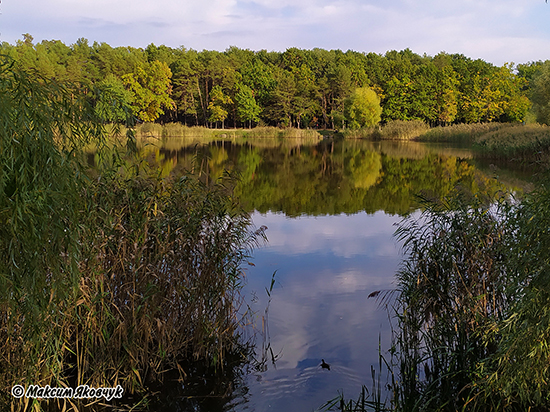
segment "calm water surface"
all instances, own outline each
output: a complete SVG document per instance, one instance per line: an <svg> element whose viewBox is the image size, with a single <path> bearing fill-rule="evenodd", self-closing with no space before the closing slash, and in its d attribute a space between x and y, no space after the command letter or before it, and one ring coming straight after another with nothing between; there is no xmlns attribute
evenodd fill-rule
<svg viewBox="0 0 550 412"><path fill-rule="evenodd" d="M252 305L261 316L267 299L264 287L270 284L271 275L276 269L275 284L268 313L270 345L278 358L274 365L270 363L267 371L250 375L246 381L250 392L249 403L240 406L240 410L269 410L306 411L316 408L337 395L337 389L354 396L360 391L362 385L372 382L370 365L378 365L378 344L381 337L383 347L387 348L390 342L389 323L386 311L380 309L376 300L368 297L372 291L392 288L393 275L398 267L400 256L392 234L400 217L388 215L381 211L374 214L359 213L352 215L286 217L283 213L254 213L254 223L268 226L269 245L255 252L254 261L256 266L249 270L246 293L261 297ZM321 358L331 365L331 371L320 368Z"/></svg>
<svg viewBox="0 0 550 412"><path fill-rule="evenodd" d="M378 300L367 297L371 292L391 290L402 257L393 233L404 215L418 209L417 194L445 196L457 185L494 194L498 187L494 175L510 176L514 174L491 165L475 165L468 149L413 143L350 141L310 144L288 141L259 140L240 142L221 141L203 145L188 141L169 140L152 151L167 171L192 168L193 161L198 157L201 164L199 173L207 180L215 180L228 170L238 173L240 180L234 192L252 213L255 226L267 226L268 243L254 252L253 265L246 268L246 303L254 313L255 327L259 330L257 355L260 359L262 341L272 349L263 368L252 368L243 378L233 400L223 409L239 411L312 411L342 392L348 397L357 398L362 385L372 388L371 364L379 374L379 341L382 354L389 359L387 352L391 345L391 330L387 311L380 307ZM331 365L330 371L320 367L322 358ZM275 281L270 298L267 292L274 274ZM518 190L517 181L512 179L512 190ZM381 379L384 385L387 375L385 371Z"/></svg>

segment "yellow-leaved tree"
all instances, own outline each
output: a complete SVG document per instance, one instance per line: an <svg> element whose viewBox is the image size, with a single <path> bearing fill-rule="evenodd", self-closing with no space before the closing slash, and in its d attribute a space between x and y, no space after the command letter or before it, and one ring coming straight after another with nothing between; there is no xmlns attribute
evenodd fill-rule
<svg viewBox="0 0 550 412"><path fill-rule="evenodd" d="M346 120L350 128L357 129L357 128L374 126L380 122L381 118L382 109L380 105L380 100L375 91L368 87L362 87L356 89L346 101L344 111Z"/></svg>
<svg viewBox="0 0 550 412"><path fill-rule="evenodd" d="M162 114L164 114L164 109L175 109L175 104L170 97L171 89L171 70L165 62L155 61L148 63L142 63L136 66L133 72L121 77L126 88L132 95L132 99L131 106L136 117L140 120L146 122L150 122L154 121Z"/></svg>

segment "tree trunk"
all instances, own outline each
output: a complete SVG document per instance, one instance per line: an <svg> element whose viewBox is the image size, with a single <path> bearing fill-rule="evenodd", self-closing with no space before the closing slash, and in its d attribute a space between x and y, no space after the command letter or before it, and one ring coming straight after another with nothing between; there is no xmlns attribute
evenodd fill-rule
<svg viewBox="0 0 550 412"><path fill-rule="evenodd" d="M197 82L197 87L199 95L199 99L200 101L201 107L203 114L204 124L206 125L208 124L206 116L207 113L206 112L205 103L204 105L202 94L200 88L199 82ZM198 122L198 114L197 116L197 124Z"/></svg>

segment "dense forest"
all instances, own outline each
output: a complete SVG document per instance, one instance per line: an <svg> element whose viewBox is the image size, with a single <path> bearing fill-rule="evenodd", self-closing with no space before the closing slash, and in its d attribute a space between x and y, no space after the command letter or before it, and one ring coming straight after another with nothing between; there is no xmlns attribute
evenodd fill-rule
<svg viewBox="0 0 550 412"><path fill-rule="evenodd" d="M76 92L88 96L98 114L107 122L120 121L130 109L140 121L178 122L211 127L248 127L264 125L304 128L330 128L359 127L365 125L350 120L350 108L357 103L358 90L374 91L380 102L382 123L392 120L421 120L431 125L496 121L507 122L523 122L530 111L539 122L548 123L549 114L548 105L550 62L535 62L516 66L509 64L499 67L479 59L474 60L460 54L440 53L434 57L415 54L411 50L389 51L385 55L335 50L290 48L284 52L254 51L232 47L223 52L150 45L145 48L117 47L81 39L69 46L59 41L44 41L35 44L31 35L26 34L14 46L5 42L0 45L0 54L11 57L18 69L34 71L44 78L71 83Z"/></svg>

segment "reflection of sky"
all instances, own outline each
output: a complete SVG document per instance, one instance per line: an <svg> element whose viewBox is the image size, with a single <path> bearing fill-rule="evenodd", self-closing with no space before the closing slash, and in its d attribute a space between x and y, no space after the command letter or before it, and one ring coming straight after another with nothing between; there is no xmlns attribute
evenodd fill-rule
<svg viewBox="0 0 550 412"><path fill-rule="evenodd" d="M276 214L254 214L254 221L257 226L264 225L268 227L269 248L270 252L287 255L299 255L316 253L325 254L331 253L339 257L349 258L355 255L383 256L394 252L394 243L391 236L395 230L394 223L398 223L402 218L386 216L382 211L372 215L361 214L350 216L345 215L333 216L304 217L288 219ZM381 242L382 237L387 240Z"/></svg>
<svg viewBox="0 0 550 412"><path fill-rule="evenodd" d="M393 233L400 218L379 212L371 216L365 213L336 216L288 218L281 214L253 215L256 226L267 225L268 246L255 251L254 266L247 270L248 285L245 292L257 295L258 300L251 304L260 319L268 301L264 288L269 286L273 272L277 270L276 281L269 310L269 327L272 347L275 353L282 352L276 367L250 378L250 407L254 410L267 410L270 406L276 410L313 410L338 394L336 390L343 389L355 398L363 384L372 385L370 365L378 366L378 340L381 333L384 349L390 348L388 316L375 299L367 299L368 295L375 290L391 288L394 275L400 262L400 255ZM322 370L319 366L322 358L332 364L331 371Z"/></svg>

